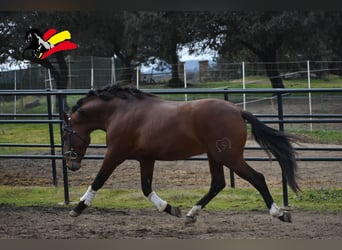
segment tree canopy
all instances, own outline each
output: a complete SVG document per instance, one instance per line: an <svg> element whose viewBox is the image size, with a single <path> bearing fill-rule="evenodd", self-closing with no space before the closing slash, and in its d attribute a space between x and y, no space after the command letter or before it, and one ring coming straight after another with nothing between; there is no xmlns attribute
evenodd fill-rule
<svg viewBox="0 0 342 250"><path fill-rule="evenodd" d="M257 60L265 63L265 69L273 87L284 87L275 63L280 60L341 60L342 54L341 44L342 18L341 12L327 11L232 11L210 12L150 11L112 11L44 12L35 11L31 12L0 12L0 62L4 62L8 58L23 60L22 52L25 47L24 34L31 26L43 30L53 27L59 30L69 29L79 48L71 53L76 55L115 56L119 58L127 69L138 65L151 57L162 59L175 66L179 60L177 52L183 46L190 47L190 52L197 53L200 49L211 48L217 50L220 60L231 62L237 60ZM172 69L173 81L179 81L177 66ZM128 71L124 80L129 81L133 72ZM65 55L59 54L60 59Z"/></svg>
<svg viewBox="0 0 342 250"><path fill-rule="evenodd" d="M329 23L323 20L327 16L338 23L338 15L335 13L330 13L303 11L269 11L265 12L255 11L238 11L236 12L225 12L219 13L208 19L205 27L202 32L198 32L198 39L207 42L202 46L207 47L217 48L220 56L226 60L233 61L237 58L241 60L248 60L248 58L264 62L266 72L274 88L284 88L279 72L275 63L280 60L303 60L302 58L316 60L334 56L330 52L329 39L338 26L330 26L334 22ZM331 33L326 32L328 27Z"/></svg>

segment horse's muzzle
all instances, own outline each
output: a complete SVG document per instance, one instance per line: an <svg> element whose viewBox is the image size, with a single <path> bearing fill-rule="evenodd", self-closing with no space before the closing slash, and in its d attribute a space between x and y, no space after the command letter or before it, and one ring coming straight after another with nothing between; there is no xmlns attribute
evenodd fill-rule
<svg viewBox="0 0 342 250"><path fill-rule="evenodd" d="M70 160L66 162L66 164L69 170L74 171L76 171L80 169L81 167L81 166L80 162L78 162L74 160Z"/></svg>

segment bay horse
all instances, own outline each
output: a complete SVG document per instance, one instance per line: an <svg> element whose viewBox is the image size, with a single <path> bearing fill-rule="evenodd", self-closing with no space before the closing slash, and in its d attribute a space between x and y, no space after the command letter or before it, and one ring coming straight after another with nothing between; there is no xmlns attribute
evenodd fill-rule
<svg viewBox="0 0 342 250"><path fill-rule="evenodd" d="M297 181L295 152L290 142L295 138L265 125L252 114L239 108L230 102L216 99L205 99L185 102L179 101L168 101L152 94L143 92L134 88L111 86L96 90L90 90L86 96L78 100L71 113L64 113L63 151L68 169L75 171L80 169L82 160L90 143L90 134L93 130L100 129L106 132L106 140L107 148L102 165L94 180L75 208L68 214L74 217L80 215L86 207L90 205L96 194L119 164L128 159L134 159L140 163L141 181L142 192L156 207L160 211L166 212L174 216L181 217L181 210L160 198L152 188L154 165L156 160L165 161L182 160L192 156L206 153L208 157L211 180L210 190L192 208L186 215L185 223L195 223L200 211L225 187L224 166L230 168L238 175L249 182L260 192L271 215L285 222L291 222L291 216L287 211L278 207L271 196L263 174L256 171L245 162L243 155L247 135L246 120L250 123L255 140L263 147L268 154L272 153L277 159L289 186L296 194L299 189Z"/></svg>

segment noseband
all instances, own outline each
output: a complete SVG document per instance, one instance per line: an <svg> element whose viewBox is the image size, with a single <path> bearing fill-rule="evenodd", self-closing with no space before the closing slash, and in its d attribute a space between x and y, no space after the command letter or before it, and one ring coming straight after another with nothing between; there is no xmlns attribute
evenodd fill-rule
<svg viewBox="0 0 342 250"><path fill-rule="evenodd" d="M74 160L78 159L79 156L83 157L85 155L78 154L75 150L72 143L72 137L75 136L76 136L84 142L88 144L90 143L90 139L89 137L85 139L85 138L81 136L72 128L71 117L69 113L67 115L67 123L63 126L63 130L67 132L68 139L69 143L69 150L65 152L64 153L64 157L69 159Z"/></svg>

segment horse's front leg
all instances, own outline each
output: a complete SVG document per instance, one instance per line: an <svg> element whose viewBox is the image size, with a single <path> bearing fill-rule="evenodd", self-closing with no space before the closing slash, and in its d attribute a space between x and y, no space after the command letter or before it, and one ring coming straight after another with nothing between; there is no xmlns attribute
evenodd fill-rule
<svg viewBox="0 0 342 250"><path fill-rule="evenodd" d="M88 189L84 195L80 198L80 202L78 204L74 209L69 212L69 215L73 217L79 216L83 211L85 209L89 206L91 205L91 203L95 196L98 190L103 186L105 182L113 172L115 168L123 162L123 160L117 160L119 159L114 160L111 156L106 156L108 155L107 153L103 162L102 166L94 180L91 186L88 187Z"/></svg>
<svg viewBox="0 0 342 250"><path fill-rule="evenodd" d="M141 162L140 160L141 178L141 182L143 194L156 206L159 211L163 211L168 213L174 216L181 217L181 210L177 207L172 206L162 199L155 193L157 192L152 191L152 181L153 177L154 165L155 161L153 160L142 160Z"/></svg>

